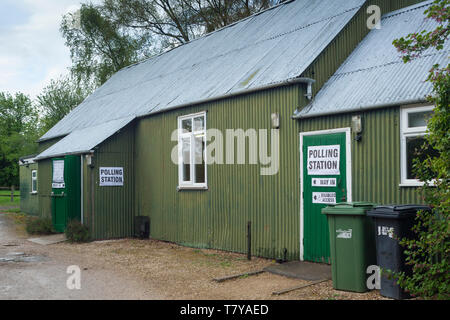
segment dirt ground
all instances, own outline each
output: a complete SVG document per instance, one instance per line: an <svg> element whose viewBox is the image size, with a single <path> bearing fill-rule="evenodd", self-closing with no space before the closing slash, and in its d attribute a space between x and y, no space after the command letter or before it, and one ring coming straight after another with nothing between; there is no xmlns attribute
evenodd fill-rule
<svg viewBox="0 0 450 320"><path fill-rule="evenodd" d="M271 260L253 257L251 261L246 260L246 255L213 250L189 248L166 242L151 240L128 239L100 241L83 244L72 244L65 242L47 246L37 245L26 240L27 236L19 217L16 213L0 214L0 258L8 251L24 252L28 255L44 257L44 261L36 262L0 262L0 299L220 299L252 300L257 299L295 299L310 300L325 299L376 300L383 299L377 291L361 294L333 290L331 280L282 295L272 295L272 292L311 283L307 281L292 279L264 272L258 275L246 276L219 283L212 280L215 278L259 270L275 262ZM77 265L81 268L82 290L69 290L64 286L67 278L66 268L70 265ZM35 290L29 290L30 286L35 286ZM34 281L40 283L36 288Z"/></svg>

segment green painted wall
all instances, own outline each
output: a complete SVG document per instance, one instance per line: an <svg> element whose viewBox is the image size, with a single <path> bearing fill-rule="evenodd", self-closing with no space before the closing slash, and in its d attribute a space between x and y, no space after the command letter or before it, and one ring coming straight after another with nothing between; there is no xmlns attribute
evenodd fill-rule
<svg viewBox="0 0 450 320"><path fill-rule="evenodd" d="M31 178L32 180L31 174L32 170L38 170L38 164L36 163L27 165L23 165L19 167L20 182L20 210L25 213L32 215L39 215L39 205L38 194L31 194ZM39 171L38 174L39 177Z"/></svg>
<svg viewBox="0 0 450 320"><path fill-rule="evenodd" d="M329 116L309 119L299 120L300 130L301 132L351 127L351 115L361 115L363 119L363 134L362 141L356 143L352 132L352 187L353 201L368 201L381 204L404 203L422 203L417 187L400 187L400 130L399 123L400 107L393 107L383 109Z"/></svg>
<svg viewBox="0 0 450 320"><path fill-rule="evenodd" d="M298 86L291 86L223 100L156 115L139 120L136 127L136 214L150 216L151 237L196 247L217 248L232 251L243 252L247 250L246 230L248 221L252 221L252 249L254 254L267 257L281 257L285 247L291 259L299 256L299 189L298 136L297 123L289 118L298 104ZM178 166L171 161L171 152L176 143L170 140L173 130L177 129L177 117L207 110L207 128L220 129L224 134L226 129L271 129L271 113L278 112L280 116L280 148L281 156L279 174L272 176L260 176L260 165L237 165L215 164L209 165L207 174L208 184L208 191L177 191L178 181Z"/></svg>
<svg viewBox="0 0 450 320"><path fill-rule="evenodd" d="M40 153L44 151L62 139L64 137L58 137L56 138L55 138L41 142L38 143L38 153Z"/></svg>
<svg viewBox="0 0 450 320"><path fill-rule="evenodd" d="M52 181L52 166L51 159L47 159L36 162L38 163L38 208L39 206L38 215L41 217L51 218L52 216L51 196L52 188L51 189ZM63 138L59 137L59 138L50 139L39 143L38 150L38 154L44 151Z"/></svg>
<svg viewBox="0 0 450 320"><path fill-rule="evenodd" d="M38 187L39 193L38 191L39 207L39 216L48 218L52 218L51 209L51 197L52 187L51 189L52 183L52 166L51 159L47 159L38 162Z"/></svg>
<svg viewBox="0 0 450 320"><path fill-rule="evenodd" d="M134 230L133 226L134 220L134 192L135 188L134 157L134 125L130 124L118 133L108 139L95 149L93 167L88 167L85 159L83 162L83 179L84 185L83 192L84 196L83 201L84 220L90 229L93 239L103 239L129 237L133 235ZM99 167L124 167L124 186L117 186L111 187L99 186Z"/></svg>

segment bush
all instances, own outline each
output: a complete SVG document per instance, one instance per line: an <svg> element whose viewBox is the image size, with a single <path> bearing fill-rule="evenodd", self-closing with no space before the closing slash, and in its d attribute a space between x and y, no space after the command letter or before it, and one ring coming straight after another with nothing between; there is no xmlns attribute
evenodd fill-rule
<svg viewBox="0 0 450 320"><path fill-rule="evenodd" d="M47 218L41 218L29 217L26 222L26 231L30 234L46 235L55 233L51 219Z"/></svg>
<svg viewBox="0 0 450 320"><path fill-rule="evenodd" d="M416 219L416 224L413 229L418 239L404 239L399 243L405 247L406 264L412 268L412 274L401 272L397 274L398 284L413 296L428 299L450 299L450 275L448 266L450 262L450 122L450 63L445 65L434 65L429 74L427 81L433 85L433 93L426 99L435 106L433 115L428 122L428 133L426 137L426 143L415 152L417 156L414 162L414 175L425 184L420 188L425 202L432 208L432 212L420 212ZM428 19L432 19L439 24L434 30L414 33L396 40L394 44L403 55L403 60L407 62L421 55L432 46L439 51L444 49L444 43L449 40L450 30L448 23L450 17L449 0L435 0L431 6L425 11ZM440 155L429 152L429 146Z"/></svg>
<svg viewBox="0 0 450 320"><path fill-rule="evenodd" d="M73 243L76 242L86 242L90 240L90 238L89 229L78 221L77 220L73 220L68 223L68 224L65 231L65 234L68 241Z"/></svg>

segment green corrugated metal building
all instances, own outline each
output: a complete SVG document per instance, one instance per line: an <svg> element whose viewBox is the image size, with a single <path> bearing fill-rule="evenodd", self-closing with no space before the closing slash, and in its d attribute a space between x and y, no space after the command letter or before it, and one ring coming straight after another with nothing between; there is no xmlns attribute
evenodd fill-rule
<svg viewBox="0 0 450 320"><path fill-rule="evenodd" d="M378 203L413 203L421 201L416 182L410 175L408 151L415 138L423 136L423 126L408 126L403 119L415 119L421 125L421 115L431 112L424 104L424 97L431 89L421 81L427 76L426 68L403 64L391 44L394 38L427 26L420 18L429 2L411 6L419 1L365 1L361 0L323 1L288 1L163 54L121 70L40 139L40 155L35 157L38 167L37 213L42 216L58 218L57 208L64 207L64 217L76 217L89 227L94 239L133 237L135 216L150 217L150 237L190 246L242 252L247 251L247 224L251 221L252 253L261 257L280 258L286 253L289 260L329 261L328 234L324 218L318 213L325 203L345 201L370 201ZM79 209L67 208L62 205L70 186L79 184ZM384 15L379 29L368 29L368 20L374 13L372 5L377 5ZM238 129L247 134L244 153L239 153L239 141L226 131ZM77 174L69 166L69 157L78 157ZM379 82L380 74L395 73L388 81ZM224 148L207 148L222 141ZM233 153L226 145L234 141ZM378 76L369 72L379 69ZM25 181L28 174L22 166ZM438 60L436 55L427 62Z"/></svg>
<svg viewBox="0 0 450 320"><path fill-rule="evenodd" d="M38 178L37 176L38 164L32 160L37 155L28 155L20 158L19 162L20 174L20 193L21 195L20 208L22 212L25 212L31 215L39 215L39 203L37 190L37 186Z"/></svg>

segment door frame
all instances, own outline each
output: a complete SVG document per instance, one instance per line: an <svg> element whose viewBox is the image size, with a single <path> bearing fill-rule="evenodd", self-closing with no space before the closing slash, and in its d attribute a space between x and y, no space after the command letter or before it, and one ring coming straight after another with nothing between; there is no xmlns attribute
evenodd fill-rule
<svg viewBox="0 0 450 320"><path fill-rule="evenodd" d="M351 154L351 127L343 127L345 128L340 128L316 131L300 132L299 136L300 138L300 205L300 260L304 262L304 206L303 191L304 193L303 184L304 179L303 172L304 174L303 155L303 137L308 136L339 133L345 133L346 139L345 146L346 144L346 173L347 195L346 197L348 202L352 202L352 177Z"/></svg>

